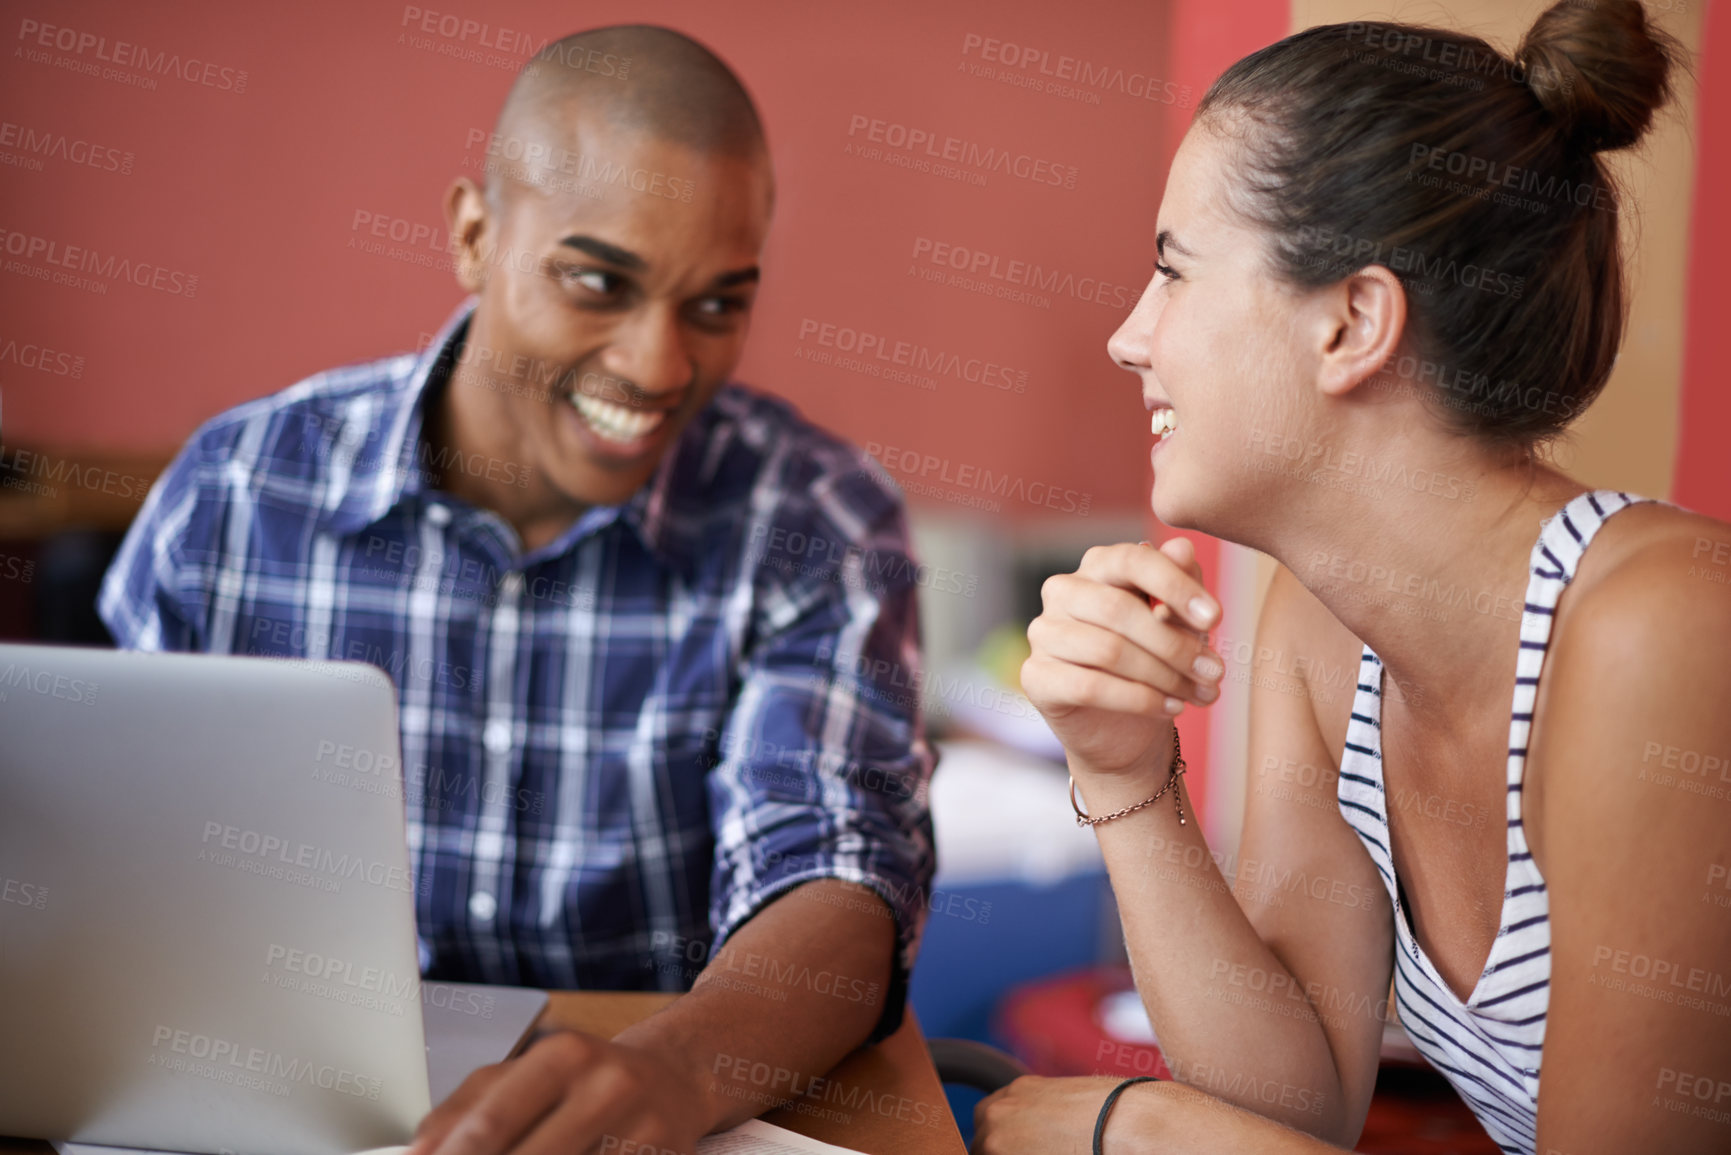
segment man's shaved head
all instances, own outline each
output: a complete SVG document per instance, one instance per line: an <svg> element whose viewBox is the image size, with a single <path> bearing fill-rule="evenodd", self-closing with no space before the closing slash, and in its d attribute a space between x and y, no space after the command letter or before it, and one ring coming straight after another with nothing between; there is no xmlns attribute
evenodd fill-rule
<svg viewBox="0 0 1731 1155"><path fill-rule="evenodd" d="M735 74L711 51L682 33L652 25L619 25L576 33L545 46L520 72L502 108L495 131L497 139L543 145L547 149L570 149L577 118L662 140L702 153L749 158L768 157L762 126L752 100ZM488 175L487 199L497 206L499 191L494 175L535 184L534 164L508 165Z"/></svg>

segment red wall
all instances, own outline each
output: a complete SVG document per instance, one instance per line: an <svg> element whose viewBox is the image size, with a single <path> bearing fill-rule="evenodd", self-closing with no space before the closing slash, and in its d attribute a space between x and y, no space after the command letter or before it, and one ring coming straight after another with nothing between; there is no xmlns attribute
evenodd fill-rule
<svg viewBox="0 0 1731 1155"><path fill-rule="evenodd" d="M1144 0L1078 5L963 6L900 0L863 4L607 0L575 7L544 2L227 4L201 0L169 6L81 0L12 10L0 93L1 149L28 164L0 164L6 209L0 222L0 338L65 353L48 372L0 354L7 443L171 451L203 418L325 367L413 347L461 297L441 258L440 194L481 153L467 141L489 127L519 63L547 39L587 26L632 20L666 23L702 38L735 66L761 103L777 160L781 199L743 379L791 398L819 421L862 443L876 443L1019 480L1024 500L1003 500L1004 516L1028 515L1052 491L1057 512L1145 509L1145 435L1133 380L1110 366L1103 344L1147 279L1170 124L1164 6ZM803 359L822 323L1006 368L1021 394L937 372L929 389ZM857 116L1061 165L1059 187L973 165L984 186L847 154L867 138ZM1036 307L920 280L920 239L1055 269L1079 288ZM1017 44L1017 65L984 67L1043 85L1085 63L1097 73L1069 96L973 75L989 39ZM361 251L358 212L423 230L408 260ZM147 286L96 274L98 293L29 276L88 260L128 260ZM98 146L95 166L19 146L23 133ZM155 78L153 92L84 69ZM179 60L184 76L150 71L157 60Z"/></svg>
<svg viewBox="0 0 1731 1155"><path fill-rule="evenodd" d="M1731 187L1731 13L1723 3L1705 9L1703 42L1696 69L1699 85L1696 121L1697 156L1688 287L1688 309L1681 408L1681 424L1672 501L1721 519L1731 520L1731 455L1724 442L1731 429L1731 331L1731 291L1724 272L1731 263L1731 215L1727 214L1726 188Z"/></svg>
<svg viewBox="0 0 1731 1155"><path fill-rule="evenodd" d="M962 7L896 0L868 5L609 1L572 8L527 0L486 6L312 3L247 7L195 1L171 13L126 3L83 0L11 16L0 93L0 150L26 162L0 165L7 209L0 223L0 343L4 433L8 444L170 451L205 417L326 367L416 346L460 297L441 259L440 194L480 154L469 142L488 129L518 65L545 40L585 26L625 21L662 22L702 38L735 66L761 104L777 161L780 205L743 379L790 397L818 421L881 452L898 476L965 497L968 485L941 481L968 466L1014 480L1001 514L1147 512L1147 437L1134 380L1110 366L1103 345L1148 278L1163 174L1201 91L1229 62L1287 32L1286 0ZM935 372L930 389L810 360L828 326L864 333L1002 367L1021 393ZM1062 166L1057 187L975 164L962 181L849 153L872 144L872 119ZM1058 270L1058 284L1035 306L923 280L938 243L980 252L1001 271L1016 260ZM1206 794L1206 716L1195 712L1183 724L1198 805ZM410 231L397 256L362 251L371 234L357 220ZM85 286L47 283L27 274L92 260ZM99 271L112 259L129 262L146 287ZM55 351L46 368L16 355L26 345ZM1217 550L1204 538L1199 551L1212 578ZM898 159L924 160L923 150L883 149Z"/></svg>
<svg viewBox="0 0 1731 1155"><path fill-rule="evenodd" d="M607 0L574 9L530 0L466 7L317 1L266 7L184 2L172 13L126 3L86 0L14 11L0 28L9 44L0 78L0 413L7 444L170 451L206 416L322 368L415 346L460 297L440 258L439 196L477 156L470 135L486 131L519 63L545 39L585 26L632 20L667 23L705 40L736 67L761 103L778 163L780 206L743 379L792 398L812 417L861 443L883 446L903 481L918 480L907 451L953 476L965 466L1013 477L1025 499L1003 501L1004 516L1028 516L1047 493L1065 510L1146 512L1147 441L1132 379L1109 366L1103 344L1147 278L1163 172L1203 89L1228 63L1288 32L1287 0L1134 0L1078 5L961 6L890 0L869 5ZM1709 8L1701 76L1698 163L1682 427L1673 500L1731 519L1731 459L1718 442L1731 425L1724 266L1731 257L1731 221L1719 207L1731 178L1731 88L1712 69L1731 56L1731 15ZM1073 189L973 167L984 186L848 154L858 116L1075 168ZM813 327L826 324L1002 366L1027 385L1021 394L938 373L930 390L808 360ZM920 239L1053 268L1085 287L1107 282L1104 304L1053 291L1045 309L921 280ZM423 230L403 260L358 249L357 213ZM39 280L94 255L97 290ZM1193 764L1206 766L1206 713L1191 712L1182 727ZM1018 65L982 61L987 39L1016 45ZM424 11L454 18L455 36L422 29ZM100 273L113 258L155 288ZM1216 572L1215 543L1198 539L1205 570ZM1067 94L1005 82L997 77L1071 87ZM124 83L113 74L154 79L153 91ZM1097 76L1058 80L1082 63Z"/></svg>

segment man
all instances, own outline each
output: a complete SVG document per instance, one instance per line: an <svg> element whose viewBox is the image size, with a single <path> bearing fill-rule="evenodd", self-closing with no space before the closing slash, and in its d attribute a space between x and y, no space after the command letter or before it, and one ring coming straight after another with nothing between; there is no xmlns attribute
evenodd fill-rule
<svg viewBox="0 0 1731 1155"><path fill-rule="evenodd" d="M374 661L397 681L423 968L428 977L572 988L686 987L690 993L611 1041L566 1032L540 1039L521 1058L477 1073L423 1124L415 1155L537 1150L691 1149L698 1137L762 1112L774 1098L723 1076L743 1064L814 1075L898 1024L934 861L924 791L933 765L916 703L895 687L918 684L918 626L903 510L884 474L863 454L804 423L785 405L724 382L741 355L774 195L768 153L752 101L723 63L686 37L633 25L582 33L551 45L524 68L501 112L484 181L455 180L445 201L459 283L473 295L424 353L330 372L220 416L198 432L157 485L108 575L99 609L121 646Z"/></svg>

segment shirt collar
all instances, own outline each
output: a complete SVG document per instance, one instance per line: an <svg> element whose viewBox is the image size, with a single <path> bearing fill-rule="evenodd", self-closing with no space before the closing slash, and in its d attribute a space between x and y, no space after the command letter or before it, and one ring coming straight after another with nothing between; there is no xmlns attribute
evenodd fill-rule
<svg viewBox="0 0 1731 1155"><path fill-rule="evenodd" d="M380 446L379 453L361 453L348 463L347 483L328 520L338 531L355 532L377 521L399 505L430 492L417 459L427 399L448 381L467 334L478 298L469 297L450 315L434 338L417 357L407 378L373 395L375 408L368 415L354 414L369 427L346 436L350 444ZM543 549L533 552L536 557L556 556L616 521L625 522L649 552L670 566L685 572L693 571L698 555L691 519L680 516L676 476L690 473L683 459L699 457L705 422L695 419L666 453L649 480L620 505L591 507L565 532Z"/></svg>

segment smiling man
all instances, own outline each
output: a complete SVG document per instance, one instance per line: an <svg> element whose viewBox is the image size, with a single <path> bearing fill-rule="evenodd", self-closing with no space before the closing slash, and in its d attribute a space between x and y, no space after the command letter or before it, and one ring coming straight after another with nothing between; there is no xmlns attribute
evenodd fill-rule
<svg viewBox="0 0 1731 1155"><path fill-rule="evenodd" d="M415 1155L482 1155L509 1150L690 1150L699 1136L764 1111L778 1090L726 1078L740 1068L820 1075L855 1046L898 1025L934 862L925 795L933 760L909 686L920 684L915 578L901 505L886 477L863 453L802 421L788 405L726 382L742 353L773 201L772 170L758 117L738 79L706 49L668 30L629 25L556 41L524 67L499 117L483 182L457 179L445 201L459 283L471 294L426 352L328 372L215 418L194 436L152 493L107 577L99 609L121 646L369 661L386 669L399 689L404 759L398 788L407 802L423 971L428 977L560 988L686 990L669 1008L610 1041L564 1032L541 1038L522 1057L477 1073L423 1124Z"/></svg>

